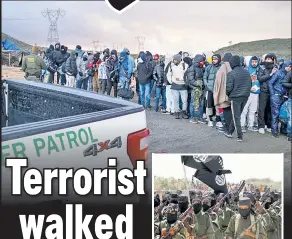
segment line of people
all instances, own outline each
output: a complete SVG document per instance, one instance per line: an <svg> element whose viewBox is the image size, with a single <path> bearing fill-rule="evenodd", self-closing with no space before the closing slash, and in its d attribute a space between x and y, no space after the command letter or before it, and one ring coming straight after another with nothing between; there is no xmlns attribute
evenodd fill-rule
<svg viewBox="0 0 292 239"><path fill-rule="evenodd" d="M280 132L287 135L289 142L292 138L291 125L292 79L292 62L279 59L272 53L267 54L262 57L252 56L246 65L245 58L227 52L222 58L220 54L214 54L210 63L206 60L205 54L198 54L192 59L187 52L181 52L173 56L172 60L166 64L165 57L157 54L153 56L150 51L140 52L135 61L127 48L118 54L116 50L105 49L102 53L98 52L94 53L83 51L81 46L77 45L75 50L68 54L66 46L56 43L55 47L51 45L46 52L42 52L40 57L36 58L34 46L33 54L25 58L23 62L23 70L30 75L38 74L42 81L54 83L55 73L57 77L57 84L73 87L109 95L113 92L113 96L129 100L133 99L134 93L132 88L136 88L138 103L151 110L151 98L155 98L154 108L156 112L160 111L164 114L174 115L175 119L188 119L192 123L205 123L211 127L215 127L228 138L232 138L232 134L236 131L238 143L243 141L243 133L250 131L257 131L263 135L266 131L271 132L274 137L278 137ZM285 119L281 119L280 130L279 127L282 104L286 112Z"/></svg>
<svg viewBox="0 0 292 239"><path fill-rule="evenodd" d="M266 194L261 195L259 191L252 192L248 191L244 192L240 197L231 193L227 197L223 194L206 193L199 190L189 191L189 197L184 194L167 192L161 197L156 193L154 197L154 237L157 239L165 239L169 238L176 239L243 239L281 239L281 226L282 215L281 194L273 191Z"/></svg>
<svg viewBox="0 0 292 239"><path fill-rule="evenodd" d="M222 58L219 54L213 54L211 65L206 60L206 56L198 54L192 60L188 55L181 52L173 57L172 61L165 65L165 57L159 56L147 58L147 54L141 52L138 57L137 73L136 77L140 86L139 103L144 105L146 109L151 109L151 92L156 91L155 111L159 111L160 105L162 113L174 115L176 120L181 118L188 119L192 123L207 123L209 127L214 127L214 122L219 131L223 132L226 137L231 138L235 130L237 134L237 141L242 142L246 129L264 134L265 130L271 132L274 137L279 137L279 124L280 108L285 101L286 118L281 121L281 133L286 134L291 142L291 96L292 92L291 75L292 61L284 62L283 58L277 61L276 55L272 53L264 55L262 60L256 56L251 56L247 65L244 58L227 52ZM163 101L159 106L160 97Z"/></svg>

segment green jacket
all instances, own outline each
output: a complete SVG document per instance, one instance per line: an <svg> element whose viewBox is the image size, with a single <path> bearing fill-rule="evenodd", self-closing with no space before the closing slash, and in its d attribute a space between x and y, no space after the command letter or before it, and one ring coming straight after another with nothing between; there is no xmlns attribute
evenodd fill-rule
<svg viewBox="0 0 292 239"><path fill-rule="evenodd" d="M161 232L163 228L166 228L167 232L168 232L171 227L175 225L175 222L174 224L170 224L165 220L160 222L158 227L155 232L155 239L160 239L161 237ZM172 239L186 239L186 232L184 227L180 229L176 234L177 235L174 235Z"/></svg>
<svg viewBox="0 0 292 239"><path fill-rule="evenodd" d="M198 238L206 236L207 238L208 239L215 239L215 231L210 216L202 211L200 213L196 214L194 214L194 219L193 222L195 223L189 226L192 228L192 235L194 235Z"/></svg>
<svg viewBox="0 0 292 239"><path fill-rule="evenodd" d="M42 77L41 76L42 70L44 70L47 68L45 63L43 59L35 54L31 53L33 54L27 55L29 56L24 57L22 64L22 70L26 73L26 77L30 76L34 76L38 78Z"/></svg>
<svg viewBox="0 0 292 239"><path fill-rule="evenodd" d="M221 66L221 64L220 63L217 67L211 64L212 65L207 66L207 67L204 73L203 80L205 88L205 90L207 90L211 92L213 92L214 86L214 84L216 77L217 72Z"/></svg>
<svg viewBox="0 0 292 239"><path fill-rule="evenodd" d="M238 239L241 233L255 222L257 221L257 217L252 215L245 219L240 216L240 214L235 214L231 219L227 228L225 232L225 237L230 237L233 239ZM264 228L262 224L261 224L259 220L252 228L249 232L254 235L257 239L266 239L266 233ZM244 235L241 239L251 239L253 238L248 235Z"/></svg>

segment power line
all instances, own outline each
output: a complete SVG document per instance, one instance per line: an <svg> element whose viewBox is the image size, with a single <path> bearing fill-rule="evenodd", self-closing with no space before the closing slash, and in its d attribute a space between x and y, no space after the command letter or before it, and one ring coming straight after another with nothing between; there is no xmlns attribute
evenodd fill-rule
<svg viewBox="0 0 292 239"><path fill-rule="evenodd" d="M59 37L58 33L57 22L60 16L62 17L65 15L65 11L59 10L61 9L55 10L51 10L47 9L46 11L42 12L42 14L46 19L46 16L49 20L50 24L48 33L47 40L49 44L54 44L58 42L59 42Z"/></svg>
<svg viewBox="0 0 292 239"><path fill-rule="evenodd" d="M99 39L98 40L94 40L91 42L93 45L94 50L97 51L98 51L99 45L101 42Z"/></svg>
<svg viewBox="0 0 292 239"><path fill-rule="evenodd" d="M142 36L138 36L134 38L137 39L138 43L138 52L142 51L143 49L144 51L144 45L146 38L147 37Z"/></svg>

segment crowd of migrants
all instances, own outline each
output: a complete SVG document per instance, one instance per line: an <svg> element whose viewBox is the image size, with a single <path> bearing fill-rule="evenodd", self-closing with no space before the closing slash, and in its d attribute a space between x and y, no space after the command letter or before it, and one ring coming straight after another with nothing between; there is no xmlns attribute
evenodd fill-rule
<svg viewBox="0 0 292 239"><path fill-rule="evenodd" d="M129 100L135 95L132 86L136 85L136 93L138 97L138 103L142 105L147 109L151 109L151 97L155 98L155 111L173 115L175 119L188 119L192 123L205 123L211 127L215 127L227 137L231 138L235 130L237 134L237 141L241 142L246 129L264 134L265 131L272 132L273 137L278 137L280 133L287 135L288 141L292 140L291 124L292 80L291 61L286 62L282 59L278 59L274 53L265 54L261 59L253 55L247 63L244 57L226 53L221 60L221 55L213 54L211 62L207 62L205 54L198 54L192 59L188 53L181 52L173 56L172 61L165 63L165 56L153 55L148 51L139 53L138 57L134 60L127 48L118 54L116 50L105 49L102 53L98 52L92 53L83 51L80 45L77 45L75 50L69 54L66 47L57 43L54 48L52 44L47 51L42 53L35 61L26 60L36 56L37 50L33 48L32 54L23 61L23 69L27 75L38 75L41 81L47 74L47 83L54 83L54 75L57 74L57 84L65 85L108 95L113 91L113 96ZM285 120L279 120L280 110L284 104ZM42 74L38 73L43 69Z"/></svg>
<svg viewBox="0 0 292 239"><path fill-rule="evenodd" d="M281 227L282 215L281 192L266 189L265 193L261 193L257 187L252 187L250 192L246 187L243 192L239 194L235 193L235 188L226 195L219 193L217 195L208 190L190 190L188 196L181 191L177 191L177 193L166 192L161 196L155 193L154 200L154 238L157 239L249 239L281 239Z"/></svg>

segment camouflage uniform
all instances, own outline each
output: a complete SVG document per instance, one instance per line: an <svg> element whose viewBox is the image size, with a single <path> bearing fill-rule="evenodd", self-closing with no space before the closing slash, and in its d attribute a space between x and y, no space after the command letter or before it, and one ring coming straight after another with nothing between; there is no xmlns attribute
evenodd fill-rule
<svg viewBox="0 0 292 239"><path fill-rule="evenodd" d="M166 229L167 233L170 233L170 229L173 227L179 227L175 234L176 235L173 235L172 239L186 239L185 229L181 222L177 221L171 222L170 224L167 219L160 222L156 230L155 231L155 239L159 239L163 238L162 235L162 230L165 229ZM176 218L178 213L178 208L177 204L169 204L166 209L165 212L167 218L169 214L170 215L176 215ZM178 226L179 225L181 226Z"/></svg>
<svg viewBox="0 0 292 239"><path fill-rule="evenodd" d="M37 56L38 50L39 49L35 46L33 47L32 48L32 54L29 55L24 58L22 64L22 69L25 73L25 78L30 81L42 82L41 81L42 70L44 70L47 68L45 63L43 59L39 56Z"/></svg>

